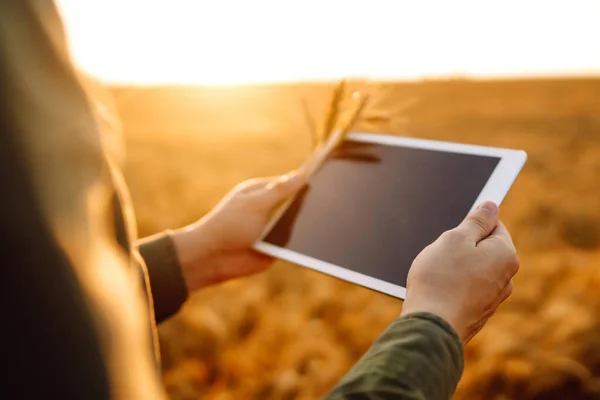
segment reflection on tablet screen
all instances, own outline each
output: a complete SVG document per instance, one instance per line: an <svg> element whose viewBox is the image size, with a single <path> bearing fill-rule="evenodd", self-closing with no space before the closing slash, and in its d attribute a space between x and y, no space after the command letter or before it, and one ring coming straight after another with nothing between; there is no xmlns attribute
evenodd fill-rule
<svg viewBox="0 0 600 400"><path fill-rule="evenodd" d="M436 151L405 147L347 141L325 162L319 171L312 176L306 189L300 194L265 238L265 242L404 287L409 269L414 258L443 232L458 225L470 209L501 159L494 157Z"/></svg>

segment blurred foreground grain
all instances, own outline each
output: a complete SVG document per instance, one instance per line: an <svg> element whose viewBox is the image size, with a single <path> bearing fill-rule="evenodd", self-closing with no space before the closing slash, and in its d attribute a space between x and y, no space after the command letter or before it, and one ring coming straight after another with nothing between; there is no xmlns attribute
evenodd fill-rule
<svg viewBox="0 0 600 400"><path fill-rule="evenodd" d="M525 149L530 160L503 205L501 215L513 234L523 264L512 296L466 349L467 364L456 399L600 399L600 146L600 80L578 80L491 82L460 81L363 85L375 95L374 113L394 115L394 107L415 98L419 101L407 111L408 120L372 119L356 129L459 142ZM160 327L165 383L173 399L313 399L322 396L342 376L401 309L401 301L293 265L278 263L270 272L209 289L193 296L180 314ZM203 215L237 182L252 177L284 173L300 165L312 146L304 124L302 102L304 98L311 114L320 118L326 108L332 86L325 84L229 88L113 88L123 124L127 145L126 177L131 188L141 235L189 223Z"/></svg>

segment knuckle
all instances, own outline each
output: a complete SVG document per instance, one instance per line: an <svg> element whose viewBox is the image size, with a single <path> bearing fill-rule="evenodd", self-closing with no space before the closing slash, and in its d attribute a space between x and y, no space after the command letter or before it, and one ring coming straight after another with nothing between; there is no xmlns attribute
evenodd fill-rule
<svg viewBox="0 0 600 400"><path fill-rule="evenodd" d="M518 263L518 260L516 248L511 244L504 242L503 241L502 250L503 257L506 262L506 263L513 264Z"/></svg>
<svg viewBox="0 0 600 400"><path fill-rule="evenodd" d="M250 187L251 187L252 183L251 181L247 181L239 183L233 188L232 192L242 192L246 190Z"/></svg>
<svg viewBox="0 0 600 400"><path fill-rule="evenodd" d="M453 232L453 230L449 230L444 232L440 235L440 239L444 240L448 240L452 234Z"/></svg>
<svg viewBox="0 0 600 400"><path fill-rule="evenodd" d="M450 230L443 233L441 237L449 244L452 245L456 245L459 243L463 242L466 238L467 236L465 231L459 228L455 228L455 229Z"/></svg>
<svg viewBox="0 0 600 400"><path fill-rule="evenodd" d="M495 245L499 256L504 260L509 261L513 259L517 256L517 252L515 246L502 238L495 238Z"/></svg>
<svg viewBox="0 0 600 400"><path fill-rule="evenodd" d="M487 232L487 228L488 224L487 220L484 216L476 214L470 217L470 222L475 228L480 230L484 232Z"/></svg>
<svg viewBox="0 0 600 400"><path fill-rule="evenodd" d="M498 297L498 302L497 307L498 307L507 300L509 299L513 292L513 288L512 283L510 280L509 283L503 290Z"/></svg>
<svg viewBox="0 0 600 400"><path fill-rule="evenodd" d="M507 251L511 254L516 256L517 251L515 245L509 240L505 240L505 243Z"/></svg>
<svg viewBox="0 0 600 400"><path fill-rule="evenodd" d="M504 271L502 275L506 275L506 280L510 280L518 271L520 267L520 263L516 253L517 252L506 247L497 259L497 265L500 270Z"/></svg>
<svg viewBox="0 0 600 400"><path fill-rule="evenodd" d="M509 265L512 275L514 275L519 271L520 267L520 262L518 258L515 253L515 256L510 260Z"/></svg>
<svg viewBox="0 0 600 400"><path fill-rule="evenodd" d="M514 288L512 282L511 283L510 281L509 286L507 290L507 297L511 295L512 295Z"/></svg>
<svg viewBox="0 0 600 400"><path fill-rule="evenodd" d="M272 186L271 184L271 189L279 193L284 193L288 191L290 186L290 180L282 179L273 182Z"/></svg>
<svg viewBox="0 0 600 400"><path fill-rule="evenodd" d="M232 191L232 193L244 193L249 191L253 189L253 188L261 183L261 180L258 178L254 178L239 183L236 185Z"/></svg>

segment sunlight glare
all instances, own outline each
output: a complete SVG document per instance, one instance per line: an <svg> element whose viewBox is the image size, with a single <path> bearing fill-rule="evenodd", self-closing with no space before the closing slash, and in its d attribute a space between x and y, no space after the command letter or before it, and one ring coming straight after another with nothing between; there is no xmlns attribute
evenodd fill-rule
<svg viewBox="0 0 600 400"><path fill-rule="evenodd" d="M600 1L528 1L481 2L466 0L403 2L392 0L350 1L324 1L308 0L300 2L263 1L109 0L100 1L78 0L59 0L75 61L82 70L105 81L116 83L137 84L173 83L178 84L222 84L334 79L342 77L362 77L374 79L414 79L423 77L466 76L482 77L525 75L593 74L600 72L600 52L594 50L593 38L600 38L600 24L596 23L595 16L600 15Z"/></svg>

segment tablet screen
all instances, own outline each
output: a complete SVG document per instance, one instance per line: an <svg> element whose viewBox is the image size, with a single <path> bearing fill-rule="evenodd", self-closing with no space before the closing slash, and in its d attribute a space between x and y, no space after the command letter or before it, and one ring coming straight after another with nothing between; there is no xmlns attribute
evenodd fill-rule
<svg viewBox="0 0 600 400"><path fill-rule="evenodd" d="M415 257L445 231L457 226L468 213L499 162L501 158L353 141L347 141L325 161L320 169L310 178L309 183L266 236L265 242L404 287L409 269Z"/></svg>

